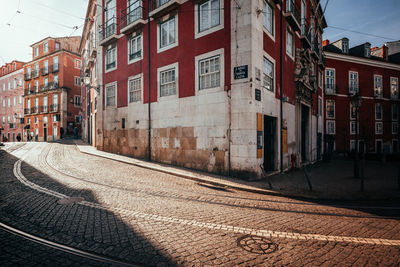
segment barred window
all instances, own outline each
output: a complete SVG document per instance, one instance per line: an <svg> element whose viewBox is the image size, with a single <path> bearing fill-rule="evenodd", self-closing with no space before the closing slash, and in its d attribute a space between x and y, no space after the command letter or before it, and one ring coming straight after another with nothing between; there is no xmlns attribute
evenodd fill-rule
<svg viewBox="0 0 400 267"><path fill-rule="evenodd" d="M263 71L264 75L263 82L263 86L267 89L273 92L274 90L274 64L270 61L268 59L264 58Z"/></svg>
<svg viewBox="0 0 400 267"><path fill-rule="evenodd" d="M130 79L129 82L128 87L129 85L129 103L141 101L141 91L142 90L141 85L141 78L137 78L135 79Z"/></svg>
<svg viewBox="0 0 400 267"><path fill-rule="evenodd" d="M176 94L176 85L175 68L171 68L173 69L170 69L160 72L160 97L174 95Z"/></svg>
<svg viewBox="0 0 400 267"><path fill-rule="evenodd" d="M220 86L220 56L217 56L209 58L199 61L199 89L205 89L209 88L218 87Z"/></svg>
<svg viewBox="0 0 400 267"><path fill-rule="evenodd" d="M111 107L116 106L116 86L117 85L114 84L106 86L106 107Z"/></svg>

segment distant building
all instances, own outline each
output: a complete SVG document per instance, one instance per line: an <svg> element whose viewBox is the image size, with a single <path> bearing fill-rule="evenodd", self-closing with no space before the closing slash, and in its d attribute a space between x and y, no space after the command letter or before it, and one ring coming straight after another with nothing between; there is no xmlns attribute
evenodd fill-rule
<svg viewBox="0 0 400 267"><path fill-rule="evenodd" d="M1 141L16 141L19 134L22 141L23 127L23 90L24 79L23 72L23 64L25 63L15 60L0 67L0 128L2 128L2 132Z"/></svg>
<svg viewBox="0 0 400 267"><path fill-rule="evenodd" d="M371 43L365 43L349 49L349 41L346 37L332 43L324 40L324 49L326 57L325 82L325 132L333 142L333 149L339 152L353 152L356 147L356 134L358 130L358 148L360 152L373 153L399 153L399 92L400 64L392 61L390 57L391 53L391 46L371 47ZM359 94L362 100L358 115L358 129L356 121L356 108L352 106L350 99L354 94Z"/></svg>
<svg viewBox="0 0 400 267"><path fill-rule="evenodd" d="M63 37L57 38L49 37L31 45L33 52L33 59L24 65L25 81L24 106L24 120L25 118L24 137L33 136L33 140L39 141L56 140L60 138L60 128L63 127L65 133L70 132L75 126L80 127L80 120L79 114L81 106L80 77L81 62L78 50L81 38L79 37Z"/></svg>

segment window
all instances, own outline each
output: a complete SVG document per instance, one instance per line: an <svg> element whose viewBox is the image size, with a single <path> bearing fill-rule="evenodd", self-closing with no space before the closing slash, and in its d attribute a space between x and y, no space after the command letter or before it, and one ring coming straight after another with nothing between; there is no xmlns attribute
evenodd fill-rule
<svg viewBox="0 0 400 267"><path fill-rule="evenodd" d="M55 42L55 49L56 51L60 49L60 43L59 42Z"/></svg>
<svg viewBox="0 0 400 267"><path fill-rule="evenodd" d="M81 96L74 96L74 105L77 106L81 106Z"/></svg>
<svg viewBox="0 0 400 267"><path fill-rule="evenodd" d="M44 78L44 89L47 89L48 87L48 78L46 78L48 77Z"/></svg>
<svg viewBox="0 0 400 267"><path fill-rule="evenodd" d="M3 83L3 91L7 90L6 89L5 83Z"/></svg>
<svg viewBox="0 0 400 267"><path fill-rule="evenodd" d="M375 134L383 134L383 123L381 122L376 122L375 125Z"/></svg>
<svg viewBox="0 0 400 267"><path fill-rule="evenodd" d="M354 134L358 133L356 131L359 129L356 129L356 123L355 121L351 121L350 124L350 134L354 135Z"/></svg>
<svg viewBox="0 0 400 267"><path fill-rule="evenodd" d="M116 53L117 53L116 49L116 45L115 43L113 44L108 46L107 50L106 51L106 67L105 65L106 72L109 71L116 69Z"/></svg>
<svg viewBox="0 0 400 267"><path fill-rule="evenodd" d="M142 77L137 77L139 78L133 78L128 80L129 96L129 103L138 102L141 100L142 85L141 78Z"/></svg>
<svg viewBox="0 0 400 267"><path fill-rule="evenodd" d="M398 105L396 104L392 104L392 120L394 121L398 121L399 116Z"/></svg>
<svg viewBox="0 0 400 267"><path fill-rule="evenodd" d="M48 74L48 60L46 60L45 62L44 60L43 74Z"/></svg>
<svg viewBox="0 0 400 267"><path fill-rule="evenodd" d="M323 88L323 75L322 71L319 71L319 75L318 84L319 88Z"/></svg>
<svg viewBox="0 0 400 267"><path fill-rule="evenodd" d="M128 44L129 49L128 62L133 61L135 61L135 59L139 59L142 58L142 37L140 34L129 39Z"/></svg>
<svg viewBox="0 0 400 267"><path fill-rule="evenodd" d="M214 27L220 25L220 0L209 0L199 4L198 10L199 14L199 32L202 32L209 29Z"/></svg>
<svg viewBox="0 0 400 267"><path fill-rule="evenodd" d="M38 124L39 120L38 121L38 117L35 117L34 119L34 123L37 124Z"/></svg>
<svg viewBox="0 0 400 267"><path fill-rule="evenodd" d="M58 56L57 56L53 58L53 64L52 71L54 72L58 71Z"/></svg>
<svg viewBox="0 0 400 267"><path fill-rule="evenodd" d="M6 105L6 101L7 100L3 99L3 107L7 106Z"/></svg>
<svg viewBox="0 0 400 267"><path fill-rule="evenodd" d="M39 47L35 47L34 50L34 55L36 58L39 54Z"/></svg>
<svg viewBox="0 0 400 267"><path fill-rule="evenodd" d="M350 103L350 119L355 120L357 116L357 111L355 107Z"/></svg>
<svg viewBox="0 0 400 267"><path fill-rule="evenodd" d="M45 43L44 43L43 47L44 53L47 53L48 51L48 42L47 42Z"/></svg>
<svg viewBox="0 0 400 267"><path fill-rule="evenodd" d="M219 87L220 85L220 56L216 56L214 57L213 57L202 60L199 61L199 90L210 88Z"/></svg>
<svg viewBox="0 0 400 267"><path fill-rule="evenodd" d="M398 134L398 122L392 122L392 134Z"/></svg>
<svg viewBox="0 0 400 267"><path fill-rule="evenodd" d="M16 106L17 103L16 98L17 97L13 96L13 106Z"/></svg>
<svg viewBox="0 0 400 267"><path fill-rule="evenodd" d="M116 83L111 84L107 85L106 86L106 107L115 107L116 105Z"/></svg>
<svg viewBox="0 0 400 267"><path fill-rule="evenodd" d="M326 93L334 93L335 89L335 70L333 69L326 69L325 74L325 89Z"/></svg>
<svg viewBox="0 0 400 267"><path fill-rule="evenodd" d="M22 104L22 96L20 94L18 103L21 104Z"/></svg>
<svg viewBox="0 0 400 267"><path fill-rule="evenodd" d="M347 54L348 54L349 50L349 44L347 39L343 39L342 42L342 53Z"/></svg>
<svg viewBox="0 0 400 267"><path fill-rule="evenodd" d="M54 75L53 78L53 88L58 88L58 75Z"/></svg>
<svg viewBox="0 0 400 267"><path fill-rule="evenodd" d="M22 79L21 77L18 81L18 86L21 87L22 85Z"/></svg>
<svg viewBox="0 0 400 267"><path fill-rule="evenodd" d="M2 118L3 125L4 124L6 123L6 119L4 115Z"/></svg>
<svg viewBox="0 0 400 267"><path fill-rule="evenodd" d="M8 82L8 90L11 90L11 82Z"/></svg>
<svg viewBox="0 0 400 267"><path fill-rule="evenodd" d="M176 16L166 21L161 23L158 28L159 30L159 36L158 40L159 44L158 46L159 50L158 52L161 52L165 50L173 47L177 45L177 37L176 22L177 18Z"/></svg>
<svg viewBox="0 0 400 267"><path fill-rule="evenodd" d="M358 92L358 73L354 72L349 72L349 93L351 93L353 94Z"/></svg>
<svg viewBox="0 0 400 267"><path fill-rule="evenodd" d="M335 117L335 101L333 100L326 100L326 117L332 119Z"/></svg>
<svg viewBox="0 0 400 267"><path fill-rule="evenodd" d="M76 76L74 76L74 82L75 86L80 86L80 77ZM58 80L58 77L57 78Z"/></svg>
<svg viewBox="0 0 400 267"><path fill-rule="evenodd" d="M398 78L391 77L391 98L393 99L397 99L398 97L398 89L399 87Z"/></svg>
<svg viewBox="0 0 400 267"><path fill-rule="evenodd" d="M176 94L176 68L173 68L162 71L161 70L159 74L160 88L160 97L174 95Z"/></svg>
<svg viewBox="0 0 400 267"><path fill-rule="evenodd" d="M274 64L266 58L264 56L263 69L263 75L264 73L263 82L263 86L268 90L273 92L274 90Z"/></svg>
<svg viewBox="0 0 400 267"><path fill-rule="evenodd" d="M377 97L383 97L382 80L382 76L380 75L374 75L374 96Z"/></svg>
<svg viewBox="0 0 400 267"><path fill-rule="evenodd" d="M35 92L38 92L39 90L39 82L37 79L35 82Z"/></svg>
<svg viewBox="0 0 400 267"><path fill-rule="evenodd" d="M16 77L13 81L13 87L12 87L14 90L17 86L17 82Z"/></svg>
<svg viewBox="0 0 400 267"><path fill-rule="evenodd" d="M9 98L7 98L7 106L10 107L11 107L11 99Z"/></svg>
<svg viewBox="0 0 400 267"><path fill-rule="evenodd" d="M263 25L269 34L273 36L274 34L274 10L270 3L269 3L265 0L263 2Z"/></svg>
<svg viewBox="0 0 400 267"><path fill-rule="evenodd" d="M335 134L335 121L327 121L326 124L327 134Z"/></svg>
<svg viewBox="0 0 400 267"><path fill-rule="evenodd" d="M288 55L292 58L294 57L294 37L292 32L288 30L287 30L286 47L286 51Z"/></svg>
<svg viewBox="0 0 400 267"><path fill-rule="evenodd" d="M75 68L77 69L81 69L81 61L77 59L75 59L74 64Z"/></svg>
<svg viewBox="0 0 400 267"><path fill-rule="evenodd" d="M364 53L365 57L370 57L370 44L366 43L368 44L365 44L364 49Z"/></svg>
<svg viewBox="0 0 400 267"><path fill-rule="evenodd" d="M382 112L382 105L380 103L376 103L375 106L375 120L382 120L383 115Z"/></svg>

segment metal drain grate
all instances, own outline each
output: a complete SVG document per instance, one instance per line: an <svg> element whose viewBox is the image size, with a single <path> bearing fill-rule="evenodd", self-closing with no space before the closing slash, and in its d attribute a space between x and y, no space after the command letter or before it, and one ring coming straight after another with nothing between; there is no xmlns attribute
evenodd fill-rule
<svg viewBox="0 0 400 267"><path fill-rule="evenodd" d="M249 252L257 254L267 254L275 252L278 248L278 245L274 243L270 240L263 237L256 236L252 235L245 235L237 239L237 245L243 249Z"/></svg>
<svg viewBox="0 0 400 267"><path fill-rule="evenodd" d="M58 204L64 205L68 204L72 204L80 202L84 200L84 198L80 197L66 197L68 198L63 198L59 200L58 199Z"/></svg>

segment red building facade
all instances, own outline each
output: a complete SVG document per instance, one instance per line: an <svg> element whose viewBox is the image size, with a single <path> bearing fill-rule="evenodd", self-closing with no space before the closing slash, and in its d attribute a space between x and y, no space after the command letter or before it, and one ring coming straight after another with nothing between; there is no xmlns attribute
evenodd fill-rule
<svg viewBox="0 0 400 267"><path fill-rule="evenodd" d="M32 45L33 55L33 59L24 65L25 80L24 101L24 118L25 126L24 135L27 139L28 135L37 141L45 141L58 140L60 137L60 130L62 127L65 133L72 133L72 129L79 124L79 114L81 105L80 76L81 63L78 51L80 41L80 37L66 37L56 38L48 37Z"/></svg>
<svg viewBox="0 0 400 267"><path fill-rule="evenodd" d="M318 101L322 96L322 86L318 88L319 69L324 68L321 40L323 29L326 24L318 1L234 1L224 0L190 1L181 0L141 1L112 0L104 2L103 22L99 43L102 48L102 62L103 84L97 108L102 112L98 116L97 147L105 150L213 172L242 175L262 175L261 164L269 172L289 167L291 155L295 155L299 164L317 160L322 152L322 118L318 112Z"/></svg>
<svg viewBox="0 0 400 267"><path fill-rule="evenodd" d="M23 92L23 62L17 61L13 61L0 67L0 128L2 128L1 141L16 141L19 134L22 141L23 123L21 125L21 118L23 118L23 98L22 100Z"/></svg>
<svg viewBox="0 0 400 267"><path fill-rule="evenodd" d="M349 49L347 37L330 44L327 40L324 47L326 56L325 87L325 133L333 137L334 143L333 149L339 152L351 152L355 150L357 129L358 125L358 151L368 153L399 153L399 132L398 128L399 114L399 92L400 64L388 61L388 47L373 48L367 43ZM352 95L357 93L361 95L361 105L358 112L358 123L356 119L356 110L350 100Z"/></svg>

